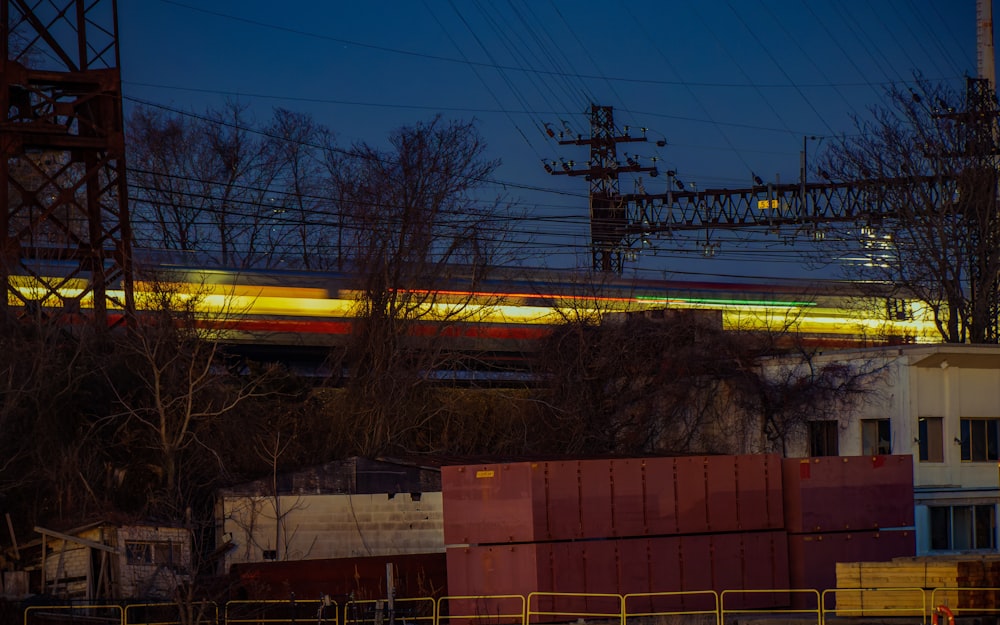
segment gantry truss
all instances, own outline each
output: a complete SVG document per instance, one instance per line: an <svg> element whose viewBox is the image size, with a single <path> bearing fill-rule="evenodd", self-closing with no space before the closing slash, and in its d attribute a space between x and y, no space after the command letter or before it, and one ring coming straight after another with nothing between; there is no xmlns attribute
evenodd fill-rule
<svg viewBox="0 0 1000 625"><path fill-rule="evenodd" d="M103 330L132 312L131 240L126 187L116 0L5 0L0 7L3 31L4 65L0 80L0 106L6 115L0 124L0 141L6 158L0 159L0 174L8 186L0 213L0 270L8 295L0 300L0 307L13 312L87 317Z"/></svg>

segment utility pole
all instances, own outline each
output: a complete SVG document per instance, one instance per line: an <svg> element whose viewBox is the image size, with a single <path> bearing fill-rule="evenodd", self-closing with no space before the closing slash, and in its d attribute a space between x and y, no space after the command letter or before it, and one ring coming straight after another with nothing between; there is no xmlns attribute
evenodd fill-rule
<svg viewBox="0 0 1000 625"><path fill-rule="evenodd" d="M7 293L0 301L4 314L14 302L20 313L45 318L60 316L85 319L100 331L130 317L134 310L131 258L131 232L128 212L116 0L4 0L0 7L4 64L0 79L0 107L4 116L0 124L0 175L7 185L0 209L0 275Z"/></svg>
<svg viewBox="0 0 1000 625"><path fill-rule="evenodd" d="M573 161L554 162L545 168L554 175L582 176L591 183L589 194L593 269L597 271L623 273L623 239L626 235L628 223L625 206L619 187L619 174L648 172L655 177L657 169L653 166L643 167L634 157L627 157L625 164L618 162L616 145L620 143L647 141L644 136L636 137L630 136L627 126L622 134L616 134L612 107L592 104L590 113L591 135L588 139L581 136L567 139L568 128L559 132L559 145L590 146L590 159L585 169L574 169ZM555 137L557 133L547 126L549 135Z"/></svg>

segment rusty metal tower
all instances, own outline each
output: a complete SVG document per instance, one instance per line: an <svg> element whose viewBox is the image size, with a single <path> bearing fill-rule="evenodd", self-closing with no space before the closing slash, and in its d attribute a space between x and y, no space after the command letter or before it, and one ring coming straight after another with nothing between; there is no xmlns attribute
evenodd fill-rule
<svg viewBox="0 0 1000 625"><path fill-rule="evenodd" d="M134 309L131 262L131 237L127 198L116 0L4 0L1 10L5 66L0 74L0 106L5 114L0 126L0 140L5 158L0 159L0 175L7 183L0 215L0 271L8 295L0 300L5 313L34 314L44 317L66 316L85 321L102 330L129 318Z"/></svg>

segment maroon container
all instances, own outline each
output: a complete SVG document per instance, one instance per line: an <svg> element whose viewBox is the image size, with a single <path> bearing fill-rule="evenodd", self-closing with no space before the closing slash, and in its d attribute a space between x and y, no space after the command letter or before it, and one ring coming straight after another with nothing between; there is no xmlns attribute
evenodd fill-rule
<svg viewBox="0 0 1000 625"><path fill-rule="evenodd" d="M743 596L735 603L729 604L751 609L776 607L788 605L790 582L789 578L787 534L783 531L766 531L742 533L743 555L743 569L744 589L753 590L777 589L772 593L749 593Z"/></svg>
<svg viewBox="0 0 1000 625"><path fill-rule="evenodd" d="M581 536L586 539L605 538L616 535L613 517L613 511L616 504L613 498L613 465L611 460L588 460L579 462L580 512Z"/></svg>
<svg viewBox="0 0 1000 625"><path fill-rule="evenodd" d="M398 595L402 597L428 597L428 589L441 589L436 595L446 595L448 568L445 553L428 554L402 554L354 558L319 559L242 563L234 564L230 571L234 592L253 600L288 600L291 593L304 598L315 598L327 594L337 598L352 594L358 599L379 599L385 596L385 573L387 564L392 564Z"/></svg>
<svg viewBox="0 0 1000 625"><path fill-rule="evenodd" d="M735 456L738 526L740 531L751 531L784 528L784 521L782 499L782 467L781 458L774 454L753 454Z"/></svg>
<svg viewBox="0 0 1000 625"><path fill-rule="evenodd" d="M644 489L645 520L648 534L652 536L665 535L672 535L678 533L678 516L677 505L678 495L675 489L676 476L675 471L675 458L647 458L644 463L645 470L643 479Z"/></svg>
<svg viewBox="0 0 1000 625"><path fill-rule="evenodd" d="M712 536L702 534L680 536L680 555L682 580L681 589L687 591L713 590L713 567Z"/></svg>
<svg viewBox="0 0 1000 625"><path fill-rule="evenodd" d="M693 457L680 457L675 459L675 484L677 503L678 534L684 534L703 533L709 531L709 525L707 495L708 470L706 457L700 456Z"/></svg>
<svg viewBox="0 0 1000 625"><path fill-rule="evenodd" d="M650 548L650 540L645 538L629 538L616 540L616 564L619 588L618 592L623 595L649 593L651 589ZM628 599L628 610L632 613L646 613L650 611L650 601L648 597L637 597Z"/></svg>
<svg viewBox="0 0 1000 625"><path fill-rule="evenodd" d="M553 579L551 547L547 544L521 544L485 546L451 547L446 549L448 572L448 593L453 596L472 596L513 594L526 596L532 592L551 592Z"/></svg>
<svg viewBox="0 0 1000 625"><path fill-rule="evenodd" d="M586 586L586 561L582 542L562 542L551 544L553 580L553 591L560 593L583 593Z"/></svg>
<svg viewBox="0 0 1000 625"><path fill-rule="evenodd" d="M645 495L645 481L646 461L639 459L617 459L611 461L612 527L611 536L626 537L643 536L647 534ZM584 514L589 514L590 510L586 509Z"/></svg>
<svg viewBox="0 0 1000 625"><path fill-rule="evenodd" d="M446 545L479 544L495 544L513 542L532 542L548 540L548 527L546 493L546 463L517 463L458 466L446 466L441 469L444 541Z"/></svg>
<svg viewBox="0 0 1000 625"><path fill-rule="evenodd" d="M836 587L836 562L868 562L891 561L894 557L915 556L915 536L912 530L882 530L875 531L798 534L789 534L788 539L789 571L791 587L795 588L814 589L820 591Z"/></svg>
<svg viewBox="0 0 1000 625"><path fill-rule="evenodd" d="M615 597L606 597L588 596L586 603L588 613L595 615L608 615L621 614L621 600L616 596L620 594L620 582L618 574L618 567L617 540L595 540L578 543L582 548L584 553L585 591L592 595L615 595Z"/></svg>
<svg viewBox="0 0 1000 625"><path fill-rule="evenodd" d="M569 540L582 538L581 498L582 486L579 461L559 461L543 463L546 467L546 483L547 487L546 506L548 525L546 535L546 540Z"/></svg>
<svg viewBox="0 0 1000 625"><path fill-rule="evenodd" d="M817 533L821 532L871 530L888 527L907 527L913 525L914 519L912 458L908 455L882 455L878 456L828 457L801 459L785 459L782 465L785 529L793 533Z"/></svg>
<svg viewBox="0 0 1000 625"><path fill-rule="evenodd" d="M737 499L737 469L735 456L711 456L703 458L705 482L706 514L706 526L708 531L715 533L739 531L739 521Z"/></svg>
<svg viewBox="0 0 1000 625"><path fill-rule="evenodd" d="M649 551L650 591L654 593L677 592L682 590L681 555L681 538L676 536L662 536L649 539ZM685 610L682 598L678 596L653 596L651 600L651 612L672 612Z"/></svg>
<svg viewBox="0 0 1000 625"><path fill-rule="evenodd" d="M712 555L712 588L719 592L730 589L744 588L743 571L743 536L739 533L729 533L727 534L713 534L711 543Z"/></svg>

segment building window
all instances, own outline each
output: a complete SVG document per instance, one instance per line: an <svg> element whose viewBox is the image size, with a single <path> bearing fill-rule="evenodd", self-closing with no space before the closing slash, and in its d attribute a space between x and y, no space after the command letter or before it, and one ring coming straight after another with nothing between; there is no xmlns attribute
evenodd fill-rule
<svg viewBox="0 0 1000 625"><path fill-rule="evenodd" d="M1000 419L961 419L960 423L961 427L961 457L962 461L978 462L993 461L1000 459L998 452L998 441L1000 430Z"/></svg>
<svg viewBox="0 0 1000 625"><path fill-rule="evenodd" d="M816 457L821 456L834 456L839 455L838 436L838 422L834 420L823 420L821 421L812 421L808 422L809 429L810 449L810 456Z"/></svg>
<svg viewBox="0 0 1000 625"><path fill-rule="evenodd" d="M943 418L939 417L920 417L918 423L919 460L922 462L943 462Z"/></svg>
<svg viewBox="0 0 1000 625"><path fill-rule="evenodd" d="M179 566L181 562L181 551L179 543L168 541L126 541L125 546L127 563L131 565L152 565Z"/></svg>
<svg viewBox="0 0 1000 625"><path fill-rule="evenodd" d="M861 421L862 435L862 455L876 455L891 454L891 440L890 419L868 419Z"/></svg>
<svg viewBox="0 0 1000 625"><path fill-rule="evenodd" d="M930 507L931 549L952 551L967 550L994 550L996 543L995 505L991 504L979 505L949 506Z"/></svg>

